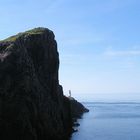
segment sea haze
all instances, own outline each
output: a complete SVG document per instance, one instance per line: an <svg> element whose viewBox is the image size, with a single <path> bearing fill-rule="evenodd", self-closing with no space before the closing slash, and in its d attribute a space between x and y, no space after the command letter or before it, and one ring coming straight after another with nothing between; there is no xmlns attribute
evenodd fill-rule
<svg viewBox="0 0 140 140"><path fill-rule="evenodd" d="M140 140L140 103L138 102L114 102L110 103L104 102L88 102L83 104L90 110L90 112L83 115L83 118L78 120L78 121L80 124L81 125L77 128L79 132L73 133L71 140L119 140Z"/></svg>

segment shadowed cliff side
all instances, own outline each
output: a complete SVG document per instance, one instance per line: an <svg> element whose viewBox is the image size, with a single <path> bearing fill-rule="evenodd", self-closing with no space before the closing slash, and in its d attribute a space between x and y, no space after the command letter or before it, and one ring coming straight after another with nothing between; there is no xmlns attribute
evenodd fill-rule
<svg viewBox="0 0 140 140"><path fill-rule="evenodd" d="M70 101L71 108L71 112L72 118L74 121L78 118L82 118L80 117L84 114L82 113L89 112L89 110L82 105L82 104L72 97L68 97Z"/></svg>
<svg viewBox="0 0 140 140"><path fill-rule="evenodd" d="M22 33L18 34L0 42L0 139L4 140L8 139L21 140L53 140L51 139L63 140L68 138L72 131L72 120L71 105L70 101L67 97L63 96L63 91L62 86L59 85L58 77L59 59L57 48L57 44L54 38L53 32L46 28L35 28L35 29Z"/></svg>

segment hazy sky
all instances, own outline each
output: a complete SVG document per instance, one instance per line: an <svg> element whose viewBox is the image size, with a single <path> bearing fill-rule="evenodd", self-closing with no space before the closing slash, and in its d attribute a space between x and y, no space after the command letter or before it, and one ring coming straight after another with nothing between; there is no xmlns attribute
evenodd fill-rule
<svg viewBox="0 0 140 140"><path fill-rule="evenodd" d="M0 30L1 40L9 36L32 28L41 26L46 27L54 31L58 45L60 56L60 83L63 85L65 94L68 94L68 90L71 89L73 96L82 99L104 99L108 98L123 99L135 99L140 100L140 0L21 0L0 0Z"/></svg>

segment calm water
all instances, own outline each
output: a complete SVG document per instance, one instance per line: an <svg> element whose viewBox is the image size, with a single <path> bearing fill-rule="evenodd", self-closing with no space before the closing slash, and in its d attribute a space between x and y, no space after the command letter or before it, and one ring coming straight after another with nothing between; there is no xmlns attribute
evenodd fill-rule
<svg viewBox="0 0 140 140"><path fill-rule="evenodd" d="M140 140L140 103L84 103L85 106L91 110L89 111L91 112L84 114L83 119L78 120L78 121L80 124L79 128L78 126L78 132L74 133L73 134L71 140Z"/></svg>

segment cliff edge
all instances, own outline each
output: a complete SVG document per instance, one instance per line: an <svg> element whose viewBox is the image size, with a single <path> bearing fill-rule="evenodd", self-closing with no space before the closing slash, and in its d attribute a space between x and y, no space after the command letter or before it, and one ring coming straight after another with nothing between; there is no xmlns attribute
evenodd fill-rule
<svg viewBox="0 0 140 140"><path fill-rule="evenodd" d="M11 139L18 140L50 140L55 139L60 140L64 140L68 138L72 131L72 112L71 106L70 99L64 96L62 86L59 85L58 75L59 63L59 55L57 49L57 44L53 32L46 28L35 28L35 29L24 32L11 37L4 40L0 42L0 139L3 140Z"/></svg>

